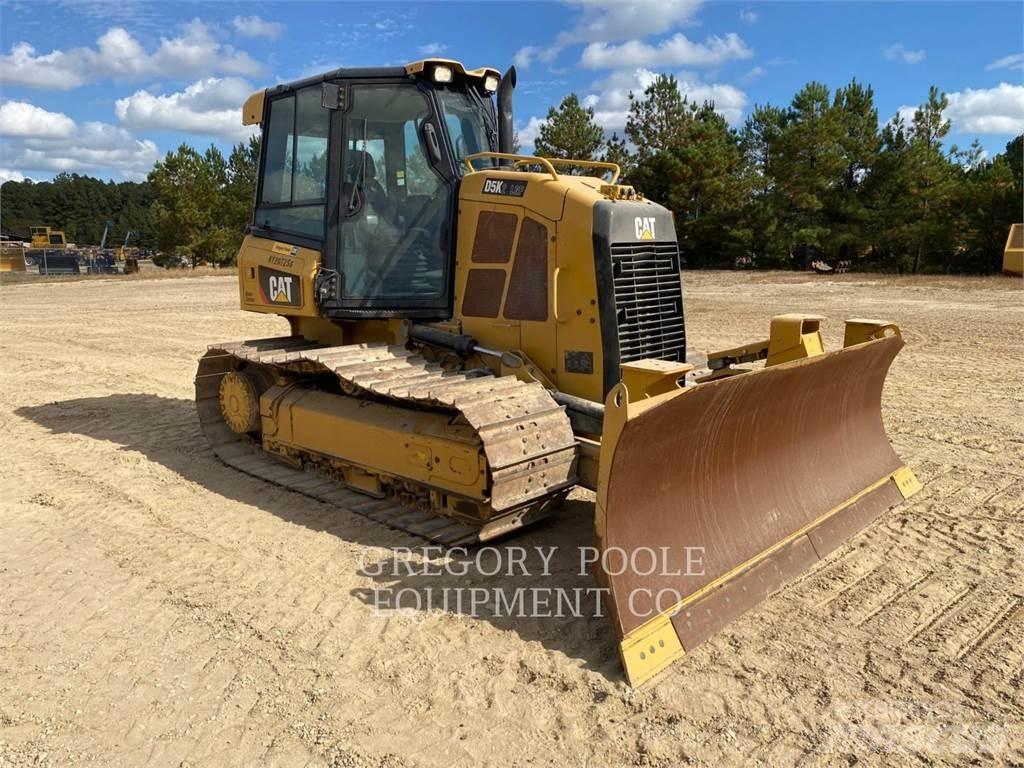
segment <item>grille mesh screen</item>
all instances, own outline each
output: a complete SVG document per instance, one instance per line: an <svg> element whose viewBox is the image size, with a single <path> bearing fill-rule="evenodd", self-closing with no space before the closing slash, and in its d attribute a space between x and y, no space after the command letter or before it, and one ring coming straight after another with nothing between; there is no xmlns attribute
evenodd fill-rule
<svg viewBox="0 0 1024 768"><path fill-rule="evenodd" d="M686 348L678 247L675 242L638 242L611 244L612 270L621 362L625 363L647 358L684 362Z"/></svg>

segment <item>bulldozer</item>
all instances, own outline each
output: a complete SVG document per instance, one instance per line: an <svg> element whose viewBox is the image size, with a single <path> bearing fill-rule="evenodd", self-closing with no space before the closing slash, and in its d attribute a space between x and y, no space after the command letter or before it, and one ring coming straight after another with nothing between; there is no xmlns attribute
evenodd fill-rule
<svg viewBox="0 0 1024 768"><path fill-rule="evenodd" d="M25 256L25 250L22 241L11 241L7 239L0 241L0 272L18 272L23 273L27 271L27 266Z"/></svg>
<svg viewBox="0 0 1024 768"><path fill-rule="evenodd" d="M880 400L888 369L903 343L898 325L886 320L847 319L842 348L825 351L819 316L793 313L771 318L766 338L709 354L699 370L688 360L680 258L672 213L620 181L614 163L515 154L512 103L517 74L433 57L401 66L341 69L256 92L243 103L242 123L259 127L262 139L254 213L237 256L241 309L287 317L289 335L211 345L199 362L195 386L199 423L217 457L231 467L451 548L493 540L556 513L573 487L596 492L594 577L604 590L627 681L640 686L921 487L886 439Z"/></svg>
<svg viewBox="0 0 1024 768"><path fill-rule="evenodd" d="M81 270L78 253L68 246L64 232L47 226L30 227L31 239L31 244L24 254L27 265L37 267L39 275L57 275L80 274Z"/></svg>

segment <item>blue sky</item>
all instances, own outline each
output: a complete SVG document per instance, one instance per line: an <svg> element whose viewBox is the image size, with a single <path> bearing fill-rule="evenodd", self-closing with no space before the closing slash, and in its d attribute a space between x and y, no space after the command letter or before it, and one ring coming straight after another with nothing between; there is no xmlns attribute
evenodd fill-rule
<svg viewBox="0 0 1024 768"><path fill-rule="evenodd" d="M709 99L737 127L756 103L787 104L796 90L813 78L836 88L854 78L873 85L882 120L923 101L932 83L950 95L951 142L965 148L977 137L991 155L1024 128L1024 4L1013 2L702 2L697 0L524 2L331 3L327 2L138 2L131 0L4 1L0 3L0 177L45 179L64 169L117 180L143 178L154 161L183 141L203 148L211 142L225 148L246 135L239 118L242 100L255 89L341 66L401 64L431 54L459 59L469 66L518 64L517 123L527 149L546 110L572 90L594 108L607 131L622 130L629 90L640 91L657 72L676 73L683 90L696 100Z"/></svg>

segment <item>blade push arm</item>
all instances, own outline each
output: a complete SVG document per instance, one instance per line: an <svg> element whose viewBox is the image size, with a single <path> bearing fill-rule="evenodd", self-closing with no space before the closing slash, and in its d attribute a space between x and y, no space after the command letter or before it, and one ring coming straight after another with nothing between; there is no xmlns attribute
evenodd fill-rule
<svg viewBox="0 0 1024 768"><path fill-rule="evenodd" d="M754 342L709 354L707 364L710 374L700 377L699 381L705 382L749 372L749 369L733 368L736 365L764 360L767 367L790 361L824 354L824 346L820 332L821 316L795 313L777 316L771 319L770 339ZM899 326L889 321L857 318L846 320L843 348L889 336L900 335Z"/></svg>

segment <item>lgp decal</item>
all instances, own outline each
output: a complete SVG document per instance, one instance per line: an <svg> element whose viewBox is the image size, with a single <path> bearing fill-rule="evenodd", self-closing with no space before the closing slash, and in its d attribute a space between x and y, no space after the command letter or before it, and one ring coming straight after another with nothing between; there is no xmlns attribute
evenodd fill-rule
<svg viewBox="0 0 1024 768"><path fill-rule="evenodd" d="M301 284L299 276L266 267L259 266L259 283L263 302L278 305L301 306L302 302L301 293Z"/></svg>
<svg viewBox="0 0 1024 768"><path fill-rule="evenodd" d="M651 240L655 239L655 219L650 217L636 217L634 222L636 238L642 240Z"/></svg>
<svg viewBox="0 0 1024 768"><path fill-rule="evenodd" d="M527 182L501 179L484 179L483 190L483 194L490 194L517 197L522 197L525 193L527 186Z"/></svg>

